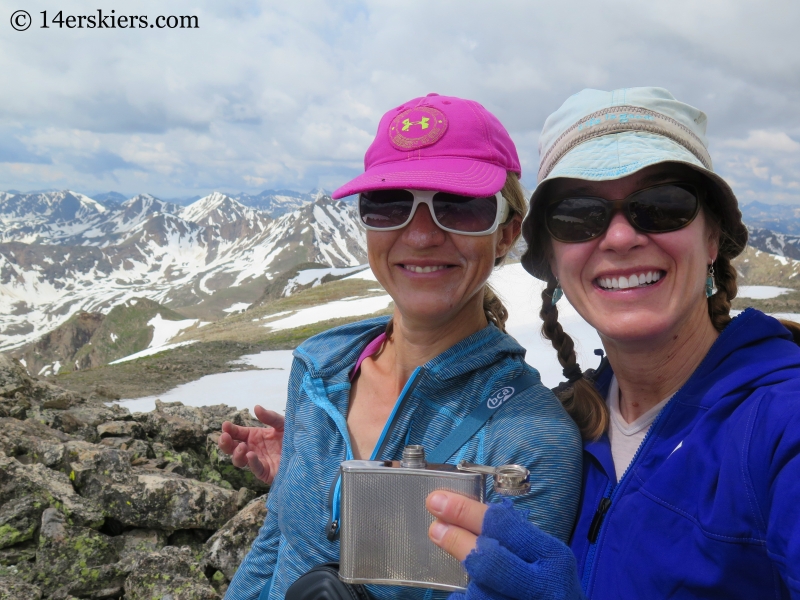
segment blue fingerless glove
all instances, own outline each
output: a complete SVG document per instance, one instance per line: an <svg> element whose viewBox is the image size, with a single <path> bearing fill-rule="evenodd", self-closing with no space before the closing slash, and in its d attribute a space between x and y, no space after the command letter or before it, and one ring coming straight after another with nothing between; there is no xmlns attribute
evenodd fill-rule
<svg viewBox="0 0 800 600"><path fill-rule="evenodd" d="M452 594L449 600L585 600L578 577L576 563L572 552L566 545L529 522L523 512L515 510L508 499L499 504L491 504L484 517L482 535L477 538L477 547L465 558L464 565L471 579L466 592Z"/></svg>

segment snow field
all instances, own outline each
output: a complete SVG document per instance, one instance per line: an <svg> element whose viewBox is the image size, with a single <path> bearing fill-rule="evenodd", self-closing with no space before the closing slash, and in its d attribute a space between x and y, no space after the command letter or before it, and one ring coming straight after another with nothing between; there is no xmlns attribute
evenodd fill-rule
<svg viewBox="0 0 800 600"><path fill-rule="evenodd" d="M120 403L132 411L147 411L154 409L156 396L164 401L179 401L187 405L200 406L224 403L251 410L256 404L280 412L285 410L287 388L292 359L291 351L266 351L259 354L242 357L241 361L264 370L244 371L209 375L160 395L132 400L124 400ZM502 266L492 274L489 283L509 311L509 318L506 324L508 332L527 350L526 361L540 372L544 386L553 387L563 380L562 371L550 342L542 338L540 333L541 321L538 315L541 305L541 293L545 283L533 278L518 263ZM264 325L277 329L288 329L336 317L366 315L386 307L392 299L387 295L376 297L337 301L299 311L286 318ZM579 363L583 369L597 366L600 359L593 351L602 347L599 337L594 329L586 323L564 297L559 303L559 321L564 329L574 340ZM751 288L746 293L762 295L749 297L775 297L785 289L768 286L742 286ZM365 269L346 278L377 281L371 270ZM800 322L800 314L775 314L776 318L788 319Z"/></svg>

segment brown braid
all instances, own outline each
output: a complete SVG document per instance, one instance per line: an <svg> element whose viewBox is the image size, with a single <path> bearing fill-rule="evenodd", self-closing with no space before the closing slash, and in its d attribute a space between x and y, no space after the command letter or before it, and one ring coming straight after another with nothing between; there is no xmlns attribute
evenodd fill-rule
<svg viewBox="0 0 800 600"><path fill-rule="evenodd" d="M717 290L708 300L708 310L711 321L716 330L721 332L731 321L730 312L732 300L736 297L738 289L736 278L738 273L727 257L720 254L714 263L714 279Z"/></svg>
<svg viewBox="0 0 800 600"><path fill-rule="evenodd" d="M582 377L574 382L572 386L559 393L559 398L565 409L578 426L584 439L591 440L598 439L607 428L609 417L605 401L591 382ZM559 362L565 371L571 371L579 368L572 338L564 332L558 320L558 309L552 302L552 297L558 282L551 276L545 289L542 293L542 305L540 316L543 322L542 335L551 342L556 351Z"/></svg>
<svg viewBox="0 0 800 600"><path fill-rule="evenodd" d="M508 312L502 302L490 286L487 283L484 287L484 292L483 307L488 321L497 326L502 332L506 333L505 323L508 317Z"/></svg>

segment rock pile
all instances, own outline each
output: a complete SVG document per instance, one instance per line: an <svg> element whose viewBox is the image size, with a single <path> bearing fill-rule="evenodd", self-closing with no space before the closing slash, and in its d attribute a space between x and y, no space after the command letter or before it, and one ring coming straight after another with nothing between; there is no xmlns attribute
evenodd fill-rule
<svg viewBox="0 0 800 600"><path fill-rule="evenodd" d="M131 414L127 409L107 404L109 393L101 389L87 398L30 377L18 362L0 354L0 600L123 599L211 600L220 598L264 521L266 486L248 472L233 467L228 456L218 452L216 444L223 420L243 425L259 425L247 412L223 405L198 408L158 401L155 412Z"/></svg>

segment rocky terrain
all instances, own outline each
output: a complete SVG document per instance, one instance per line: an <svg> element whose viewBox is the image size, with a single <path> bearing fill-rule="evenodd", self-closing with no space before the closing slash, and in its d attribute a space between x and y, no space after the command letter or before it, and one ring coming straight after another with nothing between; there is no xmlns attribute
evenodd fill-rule
<svg viewBox="0 0 800 600"><path fill-rule="evenodd" d="M155 412L130 414L126 409L106 404L116 394L100 386L83 396L29 376L18 361L0 354L0 600L128 599L214 600L221 597L264 519L266 486L248 472L234 468L228 458L218 452L216 442L224 419L243 425L257 425L246 412L222 405L198 408L158 402Z"/></svg>

